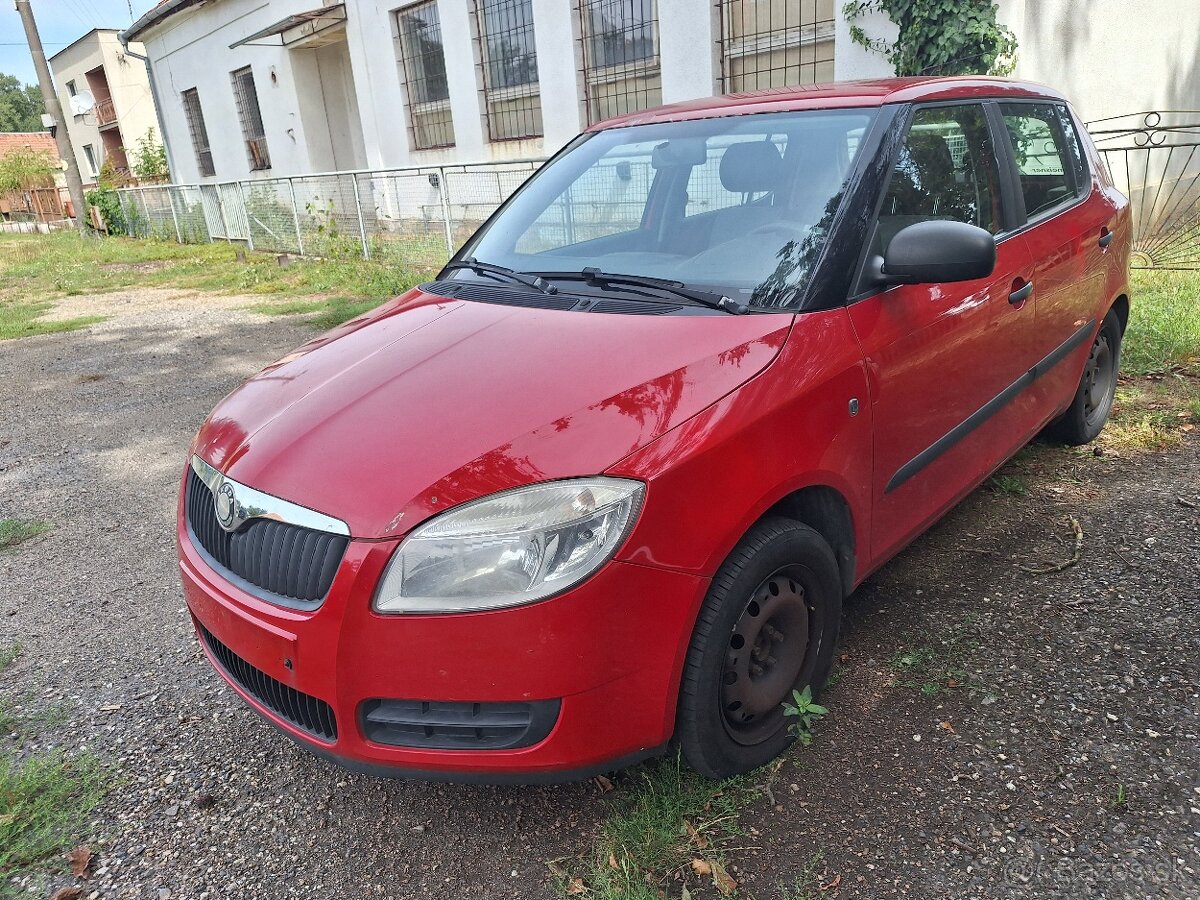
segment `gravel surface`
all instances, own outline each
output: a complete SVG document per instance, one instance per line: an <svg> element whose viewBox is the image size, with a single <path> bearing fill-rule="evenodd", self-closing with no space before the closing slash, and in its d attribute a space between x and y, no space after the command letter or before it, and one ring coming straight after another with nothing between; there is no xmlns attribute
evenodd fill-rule
<svg viewBox="0 0 1200 900"><path fill-rule="evenodd" d="M753 803L741 817L750 837L732 859L745 896L844 897L1145 897L1200 898L1200 701L1200 442L1163 454L1123 460L1037 447L1013 466L1033 486L1026 497L979 491L847 602L842 673L812 749L795 752L770 781L772 798ZM173 549L174 502L189 437L217 400L244 378L312 335L303 322L245 313L249 298L199 297L176 291L138 291L64 301L57 315L109 314L115 317L86 331L0 343L0 517L48 518L55 530L0 556L0 647L19 642L25 651L0 679L0 697L24 715L58 711L62 724L42 726L36 747L84 748L111 762L116 784L90 829L99 862L83 896L145 898L261 897L539 898L556 896L545 861L587 853L608 801L593 782L544 788L455 786L379 780L347 773L296 748L245 708L204 662L184 611ZM1070 557L1069 515L1078 518L1086 534L1081 563L1058 574L1034 575L1017 568ZM929 646L937 651L934 664L901 672L893 657ZM918 684L939 678L944 689L928 697Z"/></svg>

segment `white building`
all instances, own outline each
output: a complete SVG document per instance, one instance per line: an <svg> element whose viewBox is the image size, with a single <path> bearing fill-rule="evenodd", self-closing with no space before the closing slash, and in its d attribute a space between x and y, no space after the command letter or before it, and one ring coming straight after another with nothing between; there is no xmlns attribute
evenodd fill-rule
<svg viewBox="0 0 1200 900"><path fill-rule="evenodd" d="M740 90L890 75L888 62L852 42L840 0L353 0L313 9L313 0L165 0L132 25L124 37L142 41L153 65L176 182L216 181L354 169L544 157L554 152L590 123L620 112ZM1050 82L1075 98L1085 119L1155 108L1200 108L1200 4L1194 0L1000 0L1001 18L1016 32L1020 48L1017 75ZM894 38L895 28L880 13L858 23L874 37Z"/></svg>
<svg viewBox="0 0 1200 900"><path fill-rule="evenodd" d="M151 128L158 130L153 98L144 62L129 55L119 42L117 29L93 29L48 59L63 109L79 169L84 182L95 180L104 161L109 159L118 170L128 169L130 153ZM85 112L73 114L72 99L79 110L88 107ZM90 97L89 104L79 105L79 98ZM131 49L140 53L141 46L135 43Z"/></svg>

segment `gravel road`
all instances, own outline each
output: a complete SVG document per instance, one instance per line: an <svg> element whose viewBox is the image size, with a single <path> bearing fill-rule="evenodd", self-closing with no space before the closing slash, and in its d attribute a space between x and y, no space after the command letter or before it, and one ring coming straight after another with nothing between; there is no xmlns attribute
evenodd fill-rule
<svg viewBox="0 0 1200 900"><path fill-rule="evenodd" d="M1032 487L1025 497L980 490L848 602L842 669L814 747L795 753L771 781L772 800L757 801L741 816L750 848L733 854L742 895L851 898L1142 897L1200 898L1200 589L1200 441L1161 455L1122 459L1038 447L1014 465ZM112 763L116 784L90 827L99 862L84 895L107 898L545 898L557 896L545 861L587 853L608 801L594 783L539 788L454 786L379 780L344 772L293 747L242 705L204 662L184 613L173 548L174 498L188 440L210 407L242 379L311 336L303 322L245 313L248 300L141 290L62 302L56 315L112 314L112 319L81 332L0 343L0 517L47 518L55 530L0 556L0 647L19 642L25 651L0 679L0 696L22 715L57 710L62 723L41 728L37 746L85 749ZM1058 574L1033 575L1018 568L1070 556L1069 515L1078 518L1086 534L1081 563ZM892 660L926 647L934 660L902 672ZM929 696L918 685L938 678L943 689ZM697 899L714 892L692 884Z"/></svg>

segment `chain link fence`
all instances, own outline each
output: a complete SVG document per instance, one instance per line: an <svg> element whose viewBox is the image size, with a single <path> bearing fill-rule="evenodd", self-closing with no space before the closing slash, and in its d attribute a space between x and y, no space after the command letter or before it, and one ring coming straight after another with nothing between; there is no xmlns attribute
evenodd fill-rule
<svg viewBox="0 0 1200 900"><path fill-rule="evenodd" d="M128 234L194 243L224 240L245 242L250 249L313 256L359 256L403 264L433 266L442 264L544 160L522 160L469 165L416 167L332 173L196 185L171 184L119 189L118 198Z"/></svg>

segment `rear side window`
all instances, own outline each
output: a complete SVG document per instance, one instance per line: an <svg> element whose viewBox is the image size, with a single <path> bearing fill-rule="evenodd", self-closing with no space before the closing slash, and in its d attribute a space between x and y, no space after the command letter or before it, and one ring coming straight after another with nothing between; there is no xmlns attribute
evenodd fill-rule
<svg viewBox="0 0 1200 900"><path fill-rule="evenodd" d="M1032 218L1072 200L1085 189L1085 173L1079 140L1065 108L1056 104L1007 103L1000 105L1017 167L1027 216Z"/></svg>
<svg viewBox="0 0 1200 900"><path fill-rule="evenodd" d="M908 225L927 220L954 220L977 226L995 235L1001 228L1000 186L993 144L983 108L975 104L916 109L880 211L875 250L882 255L896 232Z"/></svg>

